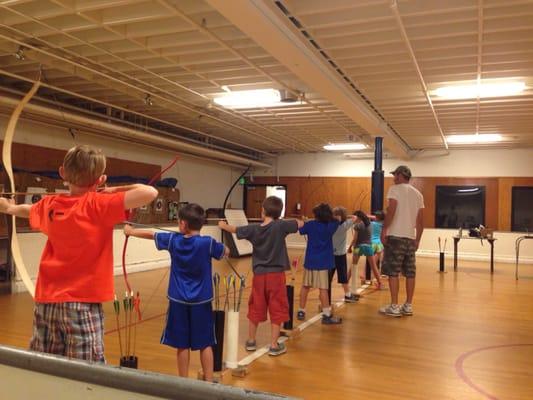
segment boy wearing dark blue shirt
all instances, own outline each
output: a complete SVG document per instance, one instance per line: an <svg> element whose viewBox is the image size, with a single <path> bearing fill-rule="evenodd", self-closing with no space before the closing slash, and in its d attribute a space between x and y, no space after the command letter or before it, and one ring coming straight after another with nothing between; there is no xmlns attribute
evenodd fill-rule
<svg viewBox="0 0 533 400"><path fill-rule="evenodd" d="M300 234L308 237L305 255L303 283L300 294L300 306L297 316L298 320L305 320L305 308L309 291L311 287L319 289L319 297L321 304L323 314L322 319L322 324L340 324L343 320L333 316L328 294L329 280L329 270L335 268L334 253L332 238L340 224L338 220L334 220L331 207L327 204L321 203L313 209L315 220L306 222L299 230Z"/></svg>
<svg viewBox="0 0 533 400"><path fill-rule="evenodd" d="M199 350L205 381L213 381L213 355L211 346L215 344L213 316L211 303L213 298L212 281L212 258L220 259L229 253L228 249L221 243L208 236L200 236L200 230L205 220L203 208L196 204L188 204L179 211L179 228L180 232L172 233L135 229L128 225L124 227L125 235L154 240L158 250L166 250L170 253L171 259L170 276L167 296L169 300L166 325L161 338L161 343L177 348L177 357L179 376L188 377L190 350Z"/></svg>

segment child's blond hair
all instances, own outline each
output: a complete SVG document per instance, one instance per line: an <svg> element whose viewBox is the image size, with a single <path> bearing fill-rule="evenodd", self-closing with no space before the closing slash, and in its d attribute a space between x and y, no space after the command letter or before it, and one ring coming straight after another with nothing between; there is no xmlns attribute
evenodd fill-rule
<svg viewBox="0 0 533 400"><path fill-rule="evenodd" d="M86 145L79 145L70 149L65 156L63 163L64 179L71 184L82 187L93 186L104 172L106 167L106 160L105 156L100 149L94 149Z"/></svg>

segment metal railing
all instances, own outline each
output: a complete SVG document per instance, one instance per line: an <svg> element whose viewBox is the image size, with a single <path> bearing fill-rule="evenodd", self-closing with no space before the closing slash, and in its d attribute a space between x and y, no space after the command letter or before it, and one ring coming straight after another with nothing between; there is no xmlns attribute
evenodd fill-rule
<svg viewBox="0 0 533 400"><path fill-rule="evenodd" d="M123 368L101 364L69 359L63 357L5 346L0 346L0 365L1 365L84 383L80 387L80 393L86 390L87 384L91 384L164 399L194 400L207 399L214 400L218 399L231 400L247 399L258 400L269 400L292 399L285 396L206 382L145 371ZM7 376L2 376L3 386L7 386L10 384ZM58 383L57 387L58 393L62 390L62 385Z"/></svg>

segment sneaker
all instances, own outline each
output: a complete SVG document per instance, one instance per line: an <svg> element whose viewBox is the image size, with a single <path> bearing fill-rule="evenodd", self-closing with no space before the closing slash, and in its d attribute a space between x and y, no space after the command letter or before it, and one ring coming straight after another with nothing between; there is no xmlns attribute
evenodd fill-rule
<svg viewBox="0 0 533 400"><path fill-rule="evenodd" d="M412 304L404 303L400 308L400 310L401 314L407 316L411 316L413 315L413 311Z"/></svg>
<svg viewBox="0 0 533 400"><path fill-rule="evenodd" d="M256 341L254 340L247 340L245 344L245 349L248 351L256 351L257 347L256 346Z"/></svg>
<svg viewBox="0 0 533 400"><path fill-rule="evenodd" d="M328 325L333 324L341 324L342 322L342 318L335 316L332 315L330 316L323 315L322 318L322 324Z"/></svg>
<svg viewBox="0 0 533 400"><path fill-rule="evenodd" d="M390 304L380 308L379 312L388 316L397 317L401 317L402 315L399 305L394 305Z"/></svg>
<svg viewBox="0 0 533 400"><path fill-rule="evenodd" d="M285 345L282 343L278 343L277 347L276 348L272 347L269 348L268 354L271 356L278 356L284 353L286 353L287 350Z"/></svg>
<svg viewBox="0 0 533 400"><path fill-rule="evenodd" d="M360 295L351 293L353 294L348 295L350 296L344 296L344 302L347 303L354 303L359 300L360 296Z"/></svg>
<svg viewBox="0 0 533 400"><path fill-rule="evenodd" d="M305 311L300 310L300 311L297 312L297 319L301 321L305 320Z"/></svg>

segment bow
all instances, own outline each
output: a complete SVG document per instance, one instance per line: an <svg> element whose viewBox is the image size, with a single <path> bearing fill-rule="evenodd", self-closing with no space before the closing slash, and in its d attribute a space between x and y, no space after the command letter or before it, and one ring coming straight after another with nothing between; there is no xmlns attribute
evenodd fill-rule
<svg viewBox="0 0 533 400"><path fill-rule="evenodd" d="M246 168L239 176L234 182L227 193L223 205L221 218L225 218L225 212L227 203L231 194L233 190L239 182L248 172L251 168L251 164L249 164ZM226 260L228 264L238 277L239 275L238 273L230 261L226 258ZM224 232L221 232L222 243L224 243Z"/></svg>
<svg viewBox="0 0 533 400"><path fill-rule="evenodd" d="M225 211L227 203L232 192L235 187L239 182L241 178L243 178L250 169L251 168L251 164L247 166L247 167L235 181L230 188L225 198L223 205L223 215L220 217L224 218L225 216Z"/></svg>
<svg viewBox="0 0 533 400"><path fill-rule="evenodd" d="M4 166L9 179L11 189L7 191L16 192L14 178L11 153L13 140L16 126L23 110L26 105L36 93L41 83L41 72L39 78L28 92L19 103L11 115L7 125L2 151L2 157ZM16 217L12 215L12 226L10 242L11 246L11 254L18 273L31 296L35 297L35 286L31 279L23 260L16 230Z"/></svg>
<svg viewBox="0 0 533 400"><path fill-rule="evenodd" d="M124 242L122 253L122 266L124 279L128 293L131 293L131 287L128 278L126 267L126 255L129 238L129 236L126 236ZM179 159L179 155L176 155L172 161L163 169L157 173L149 180L148 185L153 185L157 180L163 174L175 165ZM130 210L128 217L128 221L133 220L135 214L135 210Z"/></svg>

